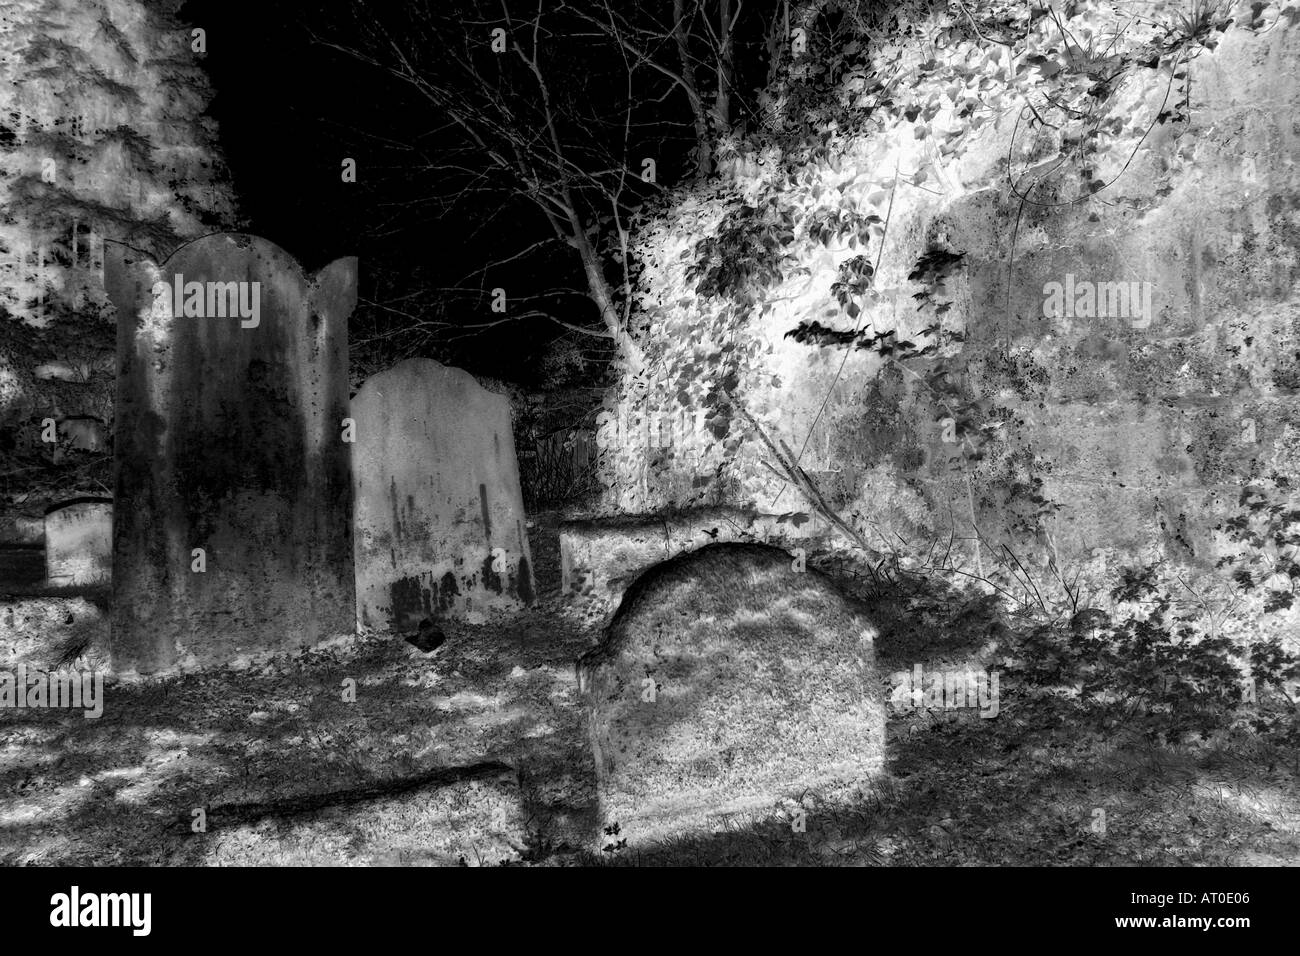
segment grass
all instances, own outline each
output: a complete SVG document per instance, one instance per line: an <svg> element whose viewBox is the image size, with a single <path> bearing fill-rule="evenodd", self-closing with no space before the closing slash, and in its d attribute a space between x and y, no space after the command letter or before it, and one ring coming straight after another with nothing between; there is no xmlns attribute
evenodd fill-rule
<svg viewBox="0 0 1300 956"><path fill-rule="evenodd" d="M102 719L49 710L0 712L0 864L678 865L1243 865L1300 863L1300 792L1293 757L1247 736L1224 736L1194 745L1158 746L1124 731L1098 733L1065 706L1044 706L1004 695L998 717L986 721L970 710L891 714L887 774L857 802L832 804L800 792L771 812L720 820L716 832L677 837L640 850L600 853L594 773L572 663L596 639L595 631L552 607L477 627L448 624L448 642L428 657L401 641L366 635L350 643L242 671L217 671L146 683L109 683ZM897 616L884 624L878 648L882 675L921 662L966 659L986 640L976 616L957 608L960 634L904 627ZM356 681L356 703L343 700L347 680ZM202 810L206 832L195 832L196 810Z"/></svg>
<svg viewBox="0 0 1300 956"><path fill-rule="evenodd" d="M144 683L106 683L104 716L93 721L76 711L0 711L0 864L124 864L448 862L496 862L526 858L535 842L560 845L592 827L593 795L581 792L583 752L572 663L589 641L561 618L542 615L475 628L449 624L447 642L429 657L399 640L364 637L349 644L240 671L215 671ZM459 780L453 770L497 762L516 769L505 775ZM194 810L203 810L207 833L192 830ZM344 681L355 681L355 703L344 701Z"/></svg>
<svg viewBox="0 0 1300 956"><path fill-rule="evenodd" d="M610 865L1060 866L1213 865L1300 865L1300 792L1289 756L1243 738L1173 748L1153 745L1141 738L1080 733L1078 722L1062 720L1054 726L1027 726L1011 707L991 721L961 712L916 713L891 719L889 776L862 800L850 805L825 805L805 796L803 832L796 831L792 812L732 823L722 832L667 841L647 851L611 854Z"/></svg>

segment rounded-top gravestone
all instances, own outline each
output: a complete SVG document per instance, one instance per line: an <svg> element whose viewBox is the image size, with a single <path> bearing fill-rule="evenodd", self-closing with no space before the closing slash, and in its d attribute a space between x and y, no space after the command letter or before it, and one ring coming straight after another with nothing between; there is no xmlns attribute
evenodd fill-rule
<svg viewBox="0 0 1300 956"><path fill-rule="evenodd" d="M600 644L580 659L577 672L587 707L603 823L633 846L720 827L726 815L771 812L780 800L812 791L826 798L849 798L882 771L885 745L884 693L874 663L874 630L859 610L825 577L778 547L726 542L683 554L645 571L628 589Z"/></svg>

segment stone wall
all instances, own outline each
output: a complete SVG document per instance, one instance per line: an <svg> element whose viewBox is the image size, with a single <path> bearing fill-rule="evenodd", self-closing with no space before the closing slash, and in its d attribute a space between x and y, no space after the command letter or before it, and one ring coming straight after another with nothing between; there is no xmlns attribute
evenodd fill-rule
<svg viewBox="0 0 1300 956"><path fill-rule="evenodd" d="M1043 580L1078 571L1102 590L1125 563L1166 561L1206 575L1228 551L1221 524L1239 511L1243 486L1300 472L1300 164L1294 115L1300 104L1300 27L1270 6L1267 23L1237 3L1232 25L1150 68L1138 63L1149 40L1130 30L1115 46L1134 59L1098 120L1111 138L1090 186L1055 129L1036 123L1024 103L1041 101L1048 70L1023 51L965 38L959 10L940 49L909 38L881 46L875 63L897 104L871 112L859 131L832 133L816 158L758 154L734 162L720 199L692 191L647 230L640 247L648 375L622 379L602 433L608 506L629 513L731 500L769 513L808 505L766 466L762 442L717 414L723 389L792 449L832 502L882 549L955 539L966 570L991 572L1010 550ZM792 239L779 238L778 277L747 307L700 292L697 244L736 217L743 203L775 223L788 214ZM909 358L800 342L787 334L813 319L842 332L863 329L929 350ZM857 319L836 299L844 268L862 254L876 269L871 294L856 297ZM876 217L863 244L816 236L817 224L849 214ZM1097 34L1128 19L1098 3L1081 3L1071 28ZM924 261L935 250L955 258L946 275ZM1176 4L1159 4L1152 22L1178 23ZM1031 30L1050 54L1053 25L1041 20Z"/></svg>

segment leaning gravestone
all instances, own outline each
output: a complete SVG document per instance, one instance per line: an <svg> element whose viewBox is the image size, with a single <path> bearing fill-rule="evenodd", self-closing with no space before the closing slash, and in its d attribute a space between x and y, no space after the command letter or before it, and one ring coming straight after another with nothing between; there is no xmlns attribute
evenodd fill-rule
<svg viewBox="0 0 1300 956"><path fill-rule="evenodd" d="M796 571L797 562L786 551L763 544L713 544L657 565L633 581L599 645L578 660L578 678L587 709L603 828L634 846L722 828L726 816L771 813L779 801L811 791L827 799L849 798L882 771L885 742L884 694L874 666L874 631L825 576L813 570Z"/></svg>
<svg viewBox="0 0 1300 956"><path fill-rule="evenodd" d="M350 448L341 434L348 407L347 320L356 300L356 259L339 259L309 277L289 254L261 237L220 233L187 244L160 266L111 243L106 250L105 283L118 313L119 374L115 426L115 493L112 656L115 669L151 672L181 666L233 663L268 652L308 645L353 630L355 614L351 530Z"/></svg>
<svg viewBox="0 0 1300 956"><path fill-rule="evenodd" d="M106 584L112 576L112 502L97 500L69 503L50 510L45 516L46 583L53 587L80 587Z"/></svg>
<svg viewBox="0 0 1300 956"><path fill-rule="evenodd" d="M364 626L401 631L416 629L422 620L495 608L513 609L533 602L534 584L508 400L482 388L468 373L425 358L409 359L367 380L351 402L356 435L353 459L358 620Z"/></svg>

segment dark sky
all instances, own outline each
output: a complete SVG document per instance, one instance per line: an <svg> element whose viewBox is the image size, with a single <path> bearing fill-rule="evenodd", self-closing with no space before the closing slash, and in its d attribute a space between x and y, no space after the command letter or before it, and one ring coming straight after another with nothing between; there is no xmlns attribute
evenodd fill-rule
<svg viewBox="0 0 1300 956"><path fill-rule="evenodd" d="M203 61L216 93L209 112L220 124L221 142L250 229L278 243L314 269L340 255L357 254L364 223L365 191L341 181L340 168L356 119L399 129L406 124L391 88L369 70L312 43L307 27L337 16L341 3L275 0L189 0L181 12L187 22L206 29L208 52Z"/></svg>
<svg viewBox="0 0 1300 956"><path fill-rule="evenodd" d="M207 30L205 66L216 94L209 111L219 124L221 142L248 230L278 243L311 270L345 254L360 258L361 299L388 300L374 285L379 280L424 291L450 285L483 264L552 234L541 215L527 205L506 206L494 196L450 215L424 214L420 199L439 188L438 181L403 168L401 158L365 134L436 144L442 120L410 91L375 68L315 42L311 33L347 37L352 4L345 0L188 0L181 12L184 21ZM425 345L422 352L482 374L523 381L535 375L542 349L564 330L545 319L533 318L448 344ZM526 260L490 275L487 284L531 294L561 286L585 288L576 256L556 243L540 258ZM586 41L554 68L573 67L567 79L596 97L617 95L622 85L601 80L600 46ZM669 184L687 174L689 140L660 123L647 150L659 157L660 183ZM570 295L538 303L570 322L599 326L594 308L585 297ZM446 318L469 323L494 319L484 300L459 298ZM371 321L403 321L362 303L352 333L354 358ZM662 97L662 119L673 123L688 120L682 96ZM357 160L359 183L344 183L340 176L344 156ZM386 229L393 207L405 210L403 230ZM377 9L400 12L406 0L374 0ZM584 347L599 346L599 340L577 336Z"/></svg>
<svg viewBox="0 0 1300 956"><path fill-rule="evenodd" d="M206 68L216 94L208 111L219 123L221 143L248 230L278 243L311 270L345 254L360 257L361 298L381 298L374 285L380 267L390 275L431 286L460 277L475 267L482 252L464 241L465 224L435 217L400 234L382 235L386 203L407 204L414 195L412 179L366 136L374 131L400 139L425 133L433 121L425 108L380 72L312 41L311 30L325 31L348 16L346 0L190 0L181 11L186 22L207 30ZM525 380L543 345L557 334L557 325L532 321L444 346L431 344L422 351L485 374ZM340 165L346 156L357 161L358 183L343 183ZM514 223L517 238L531 234L539 223ZM368 332L354 327L353 345ZM474 217L490 216L495 210L478 209ZM354 325L364 324L364 304Z"/></svg>

